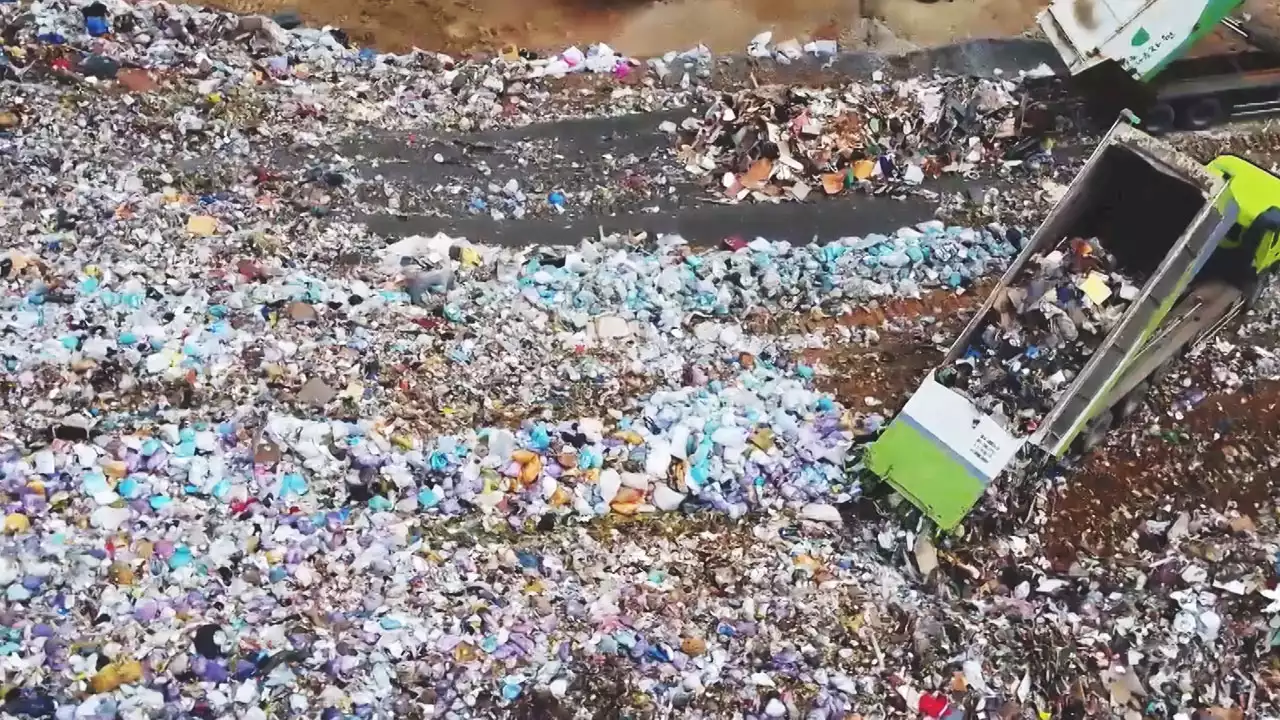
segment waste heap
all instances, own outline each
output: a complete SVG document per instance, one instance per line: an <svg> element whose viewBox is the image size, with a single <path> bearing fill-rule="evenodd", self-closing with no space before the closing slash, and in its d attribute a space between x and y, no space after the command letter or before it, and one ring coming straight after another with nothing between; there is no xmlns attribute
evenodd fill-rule
<svg viewBox="0 0 1280 720"><path fill-rule="evenodd" d="M872 82L821 89L770 86L722 94L701 118L686 119L679 156L689 173L706 177L707 184L723 202L805 200L816 188L830 196L855 188L869 188L880 192L913 187L945 173L963 173L1003 164L1022 133L1018 82L1007 80L975 80L956 78L885 80L878 72Z"/></svg>
<svg viewBox="0 0 1280 720"><path fill-rule="evenodd" d="M1192 671L1232 682L1217 706L1265 685L1223 663L1266 626L1253 601L1268 587L1267 546L1239 539L1241 561L1208 576L1172 549L1157 575L1162 591L1142 589L1146 562L1117 570L1097 564L1052 568L1018 535L977 569L890 520L854 519L837 507L860 496L849 447L868 423L814 386L815 370L794 358L818 338L751 332L740 320L762 309L809 311L835 293L852 304L950 284L947 268L997 250L975 274L997 272L1013 254L1017 235L929 225L807 248L760 240L699 252L673 237L652 244L619 237L563 248L497 249L439 237L385 243L340 226L310 239L326 250L316 257L287 246L256 249L218 231L197 241L204 249L143 265L115 241L83 243L44 233L6 257L4 332L15 340L4 359L6 450L0 457L5 503L0 559L6 663L18 670L3 711L40 717L269 716L575 716L575 707L620 714L836 718L896 709L944 718L971 708L1078 715L1083 696L1114 697L1116 713L1158 701L1176 709ZM182 226L162 212L158 194L121 222ZM1083 646L1103 659L1083 667L1031 648ZM1181 532L1211 537L1228 519L1210 517ZM197 242L174 233L148 245L173 250ZM1187 608L1173 620L1160 619L1174 596ZM1170 659L1156 668L1125 652ZM950 582L983 602L958 601ZM353 270L343 256L376 256Z"/></svg>
<svg viewBox="0 0 1280 720"><path fill-rule="evenodd" d="M163 718L804 717L816 720L898 714L1036 716L1274 712L1276 683L1266 669L1277 531L1271 518L1201 512L1151 525L1123 563L1049 561L1029 527L975 561L973 547L935 547L898 521L862 512L855 440L884 420L844 405L829 390L820 352L874 340L884 326L856 331L831 319L934 292L954 298L1005 268L1023 242L1014 228L922 225L803 247L756 237L699 249L678 238L607 237L555 247L501 248L440 236L389 240L357 224L356 166L272 171L273 154L285 147L313 148L358 129L518 124L502 112L525 65L449 63L428 52L391 57L347 47L339 32L281 28L186 6L144 2L81 8L62 3L0 5L14 85L0 121L0 221L8 235L0 263L0 651L5 716L81 720Z"/></svg>
<svg viewBox="0 0 1280 720"><path fill-rule="evenodd" d="M467 131L581 114L583 106L595 105L594 112L621 113L687 96L680 90L650 89L612 98L606 90L601 103L578 91L574 98L551 101L550 83L573 73L614 79L649 70L601 43L584 51L574 47L547 57L513 53L494 58L474 60L419 50L396 55L356 46L342 29L298 27L295 18L287 30L270 17L243 17L213 9L154 1L79 4L56 0L32 5L11 2L0 7L6 42L0 65L6 78L26 82L56 80L68 91L105 85L133 92L150 92L161 86L182 93L182 114L208 121L208 105L222 105L214 115L220 119L241 112L256 113L263 126L270 115L297 127L278 127L281 132L313 130L310 142L369 128L421 131L426 127Z"/></svg>
<svg viewBox="0 0 1280 720"><path fill-rule="evenodd" d="M741 519L759 513L779 519L742 562L772 569L750 593L757 598L790 596L793 567L823 582L879 570L873 557L842 560L825 540L791 558L795 522L840 523L836 505L860 492L846 465L851 441L868 426L814 386L814 371L794 358L807 339L750 334L739 320L752 312L841 307L987 276L1016 253L1017 233L945 227L935 222L816 247L754 239L703 252L672 236L655 243L619 236L562 248L498 249L440 236L388 243L344 224L291 226L306 242L273 242L273 224L288 208L179 194L162 176L129 174L115 187L86 183L78 194L31 182L23 192L36 209L54 201L73 212L37 224L21 201L0 207L7 225L28 230L3 259L3 422L7 430L0 472L5 501L0 576L12 613L0 616L10 635L0 651L23 672L6 712L87 717L241 713L256 718L285 705L298 714L481 714L531 703L595 708L620 699L615 682L643 685L644 704L779 710L788 680L747 660L759 637L784 650L782 628L756 607L717 610L711 626L700 620L714 591L690 573L700 553L684 523L702 514ZM627 517L650 523L623 544L591 533ZM845 596L832 595L789 612L812 628ZM849 669L833 677L843 697L822 701L835 708L864 704ZM679 620L653 613L676 590L689 605ZM865 681L869 707L882 702L888 689L869 675ZM727 564L714 592L737 592ZM751 692L748 700L721 696L724 687Z"/></svg>
<svg viewBox="0 0 1280 720"><path fill-rule="evenodd" d="M989 317L962 358L937 375L940 382L965 394L979 407L1019 437L1033 432L1124 314L1131 301L1137 297L1145 278L1123 274L1098 239L1068 238L1050 253L1033 255L1014 281L995 298Z"/></svg>

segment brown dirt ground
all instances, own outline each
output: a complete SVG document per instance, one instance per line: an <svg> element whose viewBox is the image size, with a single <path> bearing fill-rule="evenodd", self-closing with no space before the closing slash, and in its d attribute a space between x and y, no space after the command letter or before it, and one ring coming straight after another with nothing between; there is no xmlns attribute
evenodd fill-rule
<svg viewBox="0 0 1280 720"><path fill-rule="evenodd" d="M935 45L968 37L1013 35L1027 30L1045 0L942 0L933 4L912 0L676 0L654 3L643 0L528 0L518 3L507 0L311 0L303 5L295 0L215 0L214 4L239 12L272 13L296 9L309 23L340 26L360 42L398 51L413 47L459 53L494 51L508 43L541 50L558 50L568 45L604 41L631 55L647 56L704 43L719 53L742 50L749 39L763 30L774 30L775 39L843 36L845 42L857 45L861 17L879 17L897 39L921 45Z"/></svg>
<svg viewBox="0 0 1280 720"><path fill-rule="evenodd" d="M684 49L702 43L717 52L740 51L756 33L772 29L776 39L839 38L846 47L864 47L870 37L877 48L900 49L906 44L933 46L968 38L1018 35L1033 30L1035 14L1051 0L801 0L524 0L309 0L214 0L213 4L243 13L297 11L311 24L343 27L360 43L398 51L416 47L453 53L492 53L508 43L537 50L558 50L571 45L604 41L633 56L653 56L672 49ZM1261 25L1280 38L1280 0L1248 0L1245 7ZM1203 42L1193 55L1244 49L1244 42L1221 30ZM875 30L860 18L879 18Z"/></svg>
<svg viewBox="0 0 1280 720"><path fill-rule="evenodd" d="M1280 42L1280 0L1247 0L1242 7L1242 12L1251 18L1253 31L1267 34L1275 40ZM1192 52L1192 56L1248 50L1250 46L1235 34L1219 28L1215 33L1204 39Z"/></svg>
<svg viewBox="0 0 1280 720"><path fill-rule="evenodd" d="M397 51L416 47L459 54L493 53L508 44L544 51L604 41L627 54L644 57L703 44L718 52L738 52L759 32L772 29L776 39L839 38L845 47L874 47L895 51L911 45L934 46L968 38L1013 36L1033 31L1035 15L1051 0L714 0L453 0L311 0L304 4L294 0L213 0L214 5L244 13L272 13L295 10L310 24L340 26L360 43ZM1245 7L1259 25L1280 40L1280 0L1247 0ZM1205 40L1192 54L1206 54L1246 49L1240 38L1221 30ZM862 18L877 18L870 24Z"/></svg>
<svg viewBox="0 0 1280 720"><path fill-rule="evenodd" d="M1163 415L1172 403L1168 397L1152 401L1156 412L1133 421L1106 447L1094 453L1083 471L1073 476L1065 493L1059 498L1052 511L1051 540L1060 555L1098 554L1123 548L1143 522L1159 514L1206 506L1220 511L1232 507L1251 517L1273 506L1280 481L1280 469L1268 466L1267 459L1273 454L1280 425L1280 384L1267 382L1235 393L1211 395L1178 423ZM1160 420L1159 432L1148 432L1146 426Z"/></svg>
<svg viewBox="0 0 1280 720"><path fill-rule="evenodd" d="M987 287L980 287L974 292L959 294L943 291L929 292L918 300L894 300L880 306L822 322L862 328L881 328L886 323L927 316L936 317L938 321L924 328L906 332L882 332L880 341L872 346L833 347L809 350L804 353L805 362L823 367L824 372L818 383L821 390L830 393L846 407L861 411L876 409L866 405L866 398L873 398L880 402L878 409L895 410L902 405L918 383L942 358L943 348L932 344L930 336L938 332L949 340L958 334L987 293ZM815 323L810 323L804 329L813 331Z"/></svg>

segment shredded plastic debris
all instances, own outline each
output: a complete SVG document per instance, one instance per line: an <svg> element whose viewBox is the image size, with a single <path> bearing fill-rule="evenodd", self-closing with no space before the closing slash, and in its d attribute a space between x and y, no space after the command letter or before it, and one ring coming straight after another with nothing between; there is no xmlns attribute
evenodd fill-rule
<svg viewBox="0 0 1280 720"><path fill-rule="evenodd" d="M758 201L803 200L817 190L832 196L860 186L880 192L917 186L944 173L969 173L978 167L1003 165L1021 137L1019 102L1013 97L1019 85L1012 81L913 78L891 82L880 77L876 82L851 84L837 89L810 89L773 86L722 94L701 118L690 118L681 125L690 136L678 155L690 174L710 176L727 202L738 202L750 196Z"/></svg>
<svg viewBox="0 0 1280 720"><path fill-rule="evenodd" d="M879 387L849 404L824 389L831 370L813 357L835 346L881 348L883 335L903 329L926 347L947 342L935 322L916 317L857 325L842 320L928 297L969 298L1018 253L1024 234L1011 226L953 227L932 220L885 235L854 227L839 242L809 245L733 237L711 250L672 236L609 235L552 246L501 248L442 235L381 238L359 223L369 189L394 197L395 183L327 150L288 170L280 161L382 131L464 133L570 114L551 78L581 71L622 76L645 68L600 45L539 60L517 56L476 64L419 52L395 57L352 46L345 34L148 1L0 5L7 32L0 161L6 180L0 219L10 238L0 259L0 490L5 504L0 542L0 639L6 716L72 718L465 717L948 717L1264 717L1275 710L1275 518L1206 510L1148 518L1122 561L1048 558L1039 518L979 516L976 524L1012 522L1014 531L938 539L887 511L859 472L859 444L892 414ZM796 175L809 180L892 156L895 185L925 181L925 157L950 153L917 139L871 149L910 115L858 136L865 157L841 147ZM987 131L1004 125L1007 85L917 80L918 98L981 87L982 134L957 119L953 137L978 164L999 162ZM710 71L697 49L646 64L676 88L607 95L615 113L687 103L678 86ZM582 194L502 177L474 196L514 220L520 195L570 209ZM1245 356L1217 346L1238 383L1274 372L1274 353ZM751 54L785 58L834 50L760 39ZM1263 468L1265 452L1239 449L1238 460ZM757 178L762 193L783 179L774 168ZM1211 400L1186 387L1187 413ZM732 162L770 157L754 146ZM702 129L725 122L726 101ZM824 94L792 93L819 108Z"/></svg>
<svg viewBox="0 0 1280 720"><path fill-rule="evenodd" d="M1119 321L1132 300L1138 297L1144 278L1120 275L1114 261L1097 240L1072 239L1048 254L1033 256L1010 287L1004 290L991 309L992 319L979 330L972 346L956 364L939 374L940 383L960 390L1017 435L1034 433L1042 420Z"/></svg>

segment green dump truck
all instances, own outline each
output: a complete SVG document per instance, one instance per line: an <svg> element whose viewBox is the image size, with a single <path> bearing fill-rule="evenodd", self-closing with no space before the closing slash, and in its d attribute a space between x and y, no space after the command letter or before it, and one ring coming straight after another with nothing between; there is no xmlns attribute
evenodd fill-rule
<svg viewBox="0 0 1280 720"><path fill-rule="evenodd" d="M1048 40L1057 50L1070 72L1076 74L1108 61L1116 62L1137 79L1147 81L1155 77L1173 61L1181 57L1200 39L1211 32L1243 4L1243 0L1056 0L1038 15L1038 24Z"/></svg>
<svg viewBox="0 0 1280 720"><path fill-rule="evenodd" d="M1232 14L1243 6L1243 0L1054 0L1036 18L1042 33L1059 54L1070 75L1081 75L1081 87L1095 102L1138 109L1144 129L1154 134L1177 128L1199 130L1233 119L1280 113L1280 37L1270 24L1243 14ZM1238 48L1194 56L1193 45L1219 27L1257 51Z"/></svg>
<svg viewBox="0 0 1280 720"><path fill-rule="evenodd" d="M1092 449L1111 429L1141 405L1149 388L1186 350L1215 332L1259 297L1280 255L1280 179L1238 157L1223 157L1205 167L1123 121L1114 125L1056 206L1033 235L945 357L866 452L865 466L912 502L944 530L957 526L994 480L1024 451L1049 458ZM1015 433L1004 423L980 410L971 399L940 382L937 374L963 358L991 316L994 302L1034 257L1052 249L1067 237L1099 238L1124 271L1146 279L1118 321L1068 385L1056 393L1053 406L1031 434Z"/></svg>

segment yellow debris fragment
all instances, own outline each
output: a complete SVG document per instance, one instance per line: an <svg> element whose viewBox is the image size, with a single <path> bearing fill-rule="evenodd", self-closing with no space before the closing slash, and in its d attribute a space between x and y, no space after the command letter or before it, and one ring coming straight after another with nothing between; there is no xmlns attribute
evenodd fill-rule
<svg viewBox="0 0 1280 720"><path fill-rule="evenodd" d="M216 233L217 223L216 219L210 216L202 215L189 217L186 228L189 233L199 236L208 236Z"/></svg>
<svg viewBox="0 0 1280 720"><path fill-rule="evenodd" d="M90 682L93 693L98 694L114 691L122 685L136 683L142 679L142 667L140 661L130 658L107 665L93 676Z"/></svg>
<svg viewBox="0 0 1280 720"><path fill-rule="evenodd" d="M4 528L6 532L13 533L21 533L30 530L30 521L28 517L21 513L12 513L6 516L4 523Z"/></svg>

